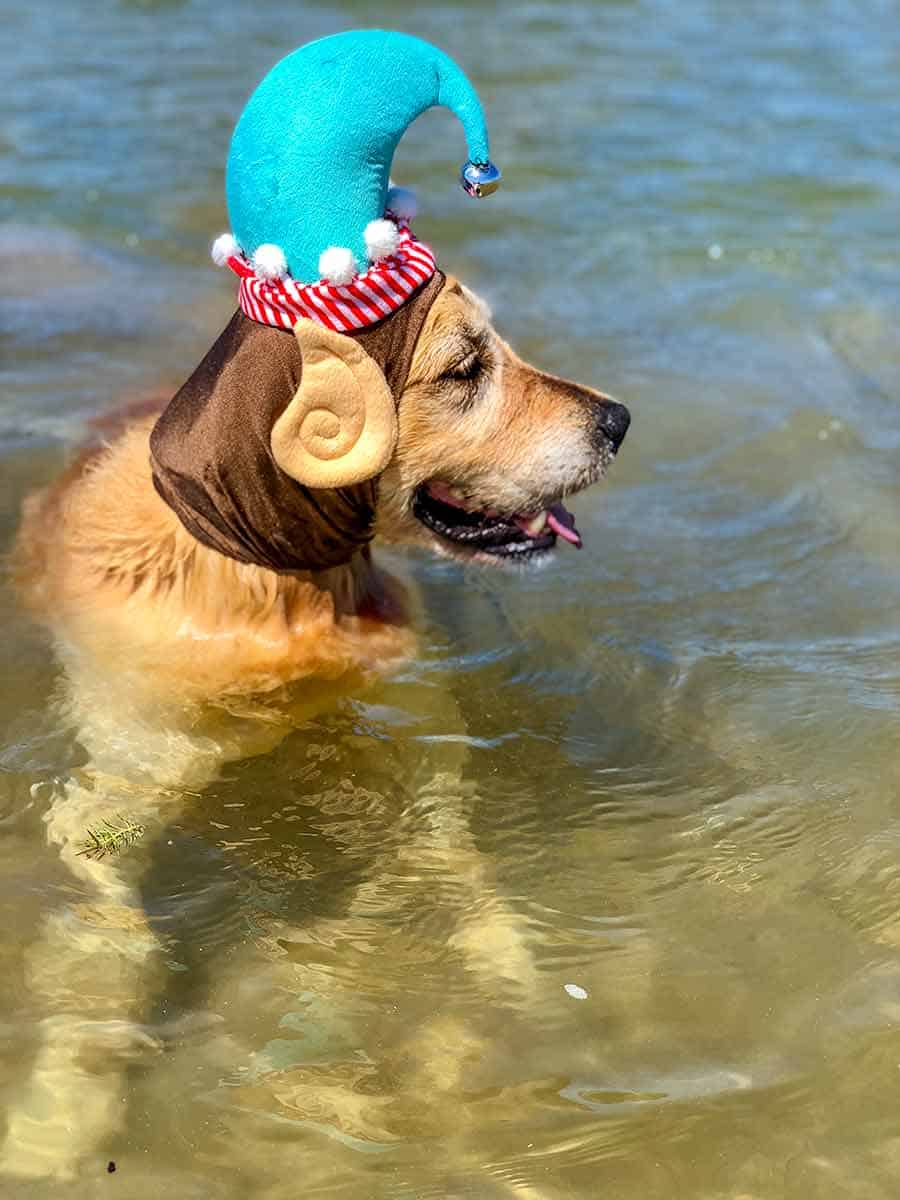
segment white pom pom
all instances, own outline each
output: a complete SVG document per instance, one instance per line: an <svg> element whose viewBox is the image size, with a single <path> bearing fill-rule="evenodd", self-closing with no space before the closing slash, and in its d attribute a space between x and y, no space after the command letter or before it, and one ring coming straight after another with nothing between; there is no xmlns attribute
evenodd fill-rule
<svg viewBox="0 0 900 1200"><path fill-rule="evenodd" d="M252 264L257 276L264 280L282 279L287 273L287 262L284 254L280 247L274 244L267 243L259 245L252 256Z"/></svg>
<svg viewBox="0 0 900 1200"><path fill-rule="evenodd" d="M356 275L358 270L356 258L350 248L331 246L322 253L319 260L319 268L320 278L336 285L344 285L350 283Z"/></svg>
<svg viewBox="0 0 900 1200"><path fill-rule="evenodd" d="M391 186L387 194L386 207L399 218L406 221L412 220L417 215L417 200L415 192L410 189L396 186Z"/></svg>
<svg viewBox="0 0 900 1200"><path fill-rule="evenodd" d="M376 262L383 260L396 252L399 242L399 234L396 226L392 221L385 219L379 219L369 222L364 231L364 237L369 261Z"/></svg>
<svg viewBox="0 0 900 1200"><path fill-rule="evenodd" d="M238 244L231 233L223 233L214 240L211 249L211 256L215 264L220 267L225 266L229 258L238 255L240 251Z"/></svg>

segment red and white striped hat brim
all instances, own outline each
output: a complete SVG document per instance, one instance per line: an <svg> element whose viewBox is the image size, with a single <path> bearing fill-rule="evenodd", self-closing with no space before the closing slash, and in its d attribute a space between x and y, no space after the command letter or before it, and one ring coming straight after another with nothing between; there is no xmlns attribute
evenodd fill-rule
<svg viewBox="0 0 900 1200"><path fill-rule="evenodd" d="M343 333L367 327L385 318L402 306L436 271L435 257L431 248L416 239L405 222L397 221L398 242L396 250L344 284L335 284L324 280L311 284L299 284L288 275L272 279L260 278L250 261L239 250L223 260L240 277L239 304L246 316L259 323L290 330L300 318L313 320L334 331Z"/></svg>

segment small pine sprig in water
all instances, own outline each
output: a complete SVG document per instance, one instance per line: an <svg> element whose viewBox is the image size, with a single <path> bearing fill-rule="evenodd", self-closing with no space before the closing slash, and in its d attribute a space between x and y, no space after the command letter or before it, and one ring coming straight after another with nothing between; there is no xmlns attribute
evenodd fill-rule
<svg viewBox="0 0 900 1200"><path fill-rule="evenodd" d="M145 826L121 814L117 814L114 818L104 820L97 825L87 829L87 839L78 854L98 859L120 852L140 839L145 834Z"/></svg>

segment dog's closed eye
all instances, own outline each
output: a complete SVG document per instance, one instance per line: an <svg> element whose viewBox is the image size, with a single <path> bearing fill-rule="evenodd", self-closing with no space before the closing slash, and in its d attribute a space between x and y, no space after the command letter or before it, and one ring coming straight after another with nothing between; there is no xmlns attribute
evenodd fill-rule
<svg viewBox="0 0 900 1200"><path fill-rule="evenodd" d="M444 378L453 380L470 381L476 378L484 368L484 364L478 352L473 351L444 372Z"/></svg>
<svg viewBox="0 0 900 1200"><path fill-rule="evenodd" d="M441 377L446 380L469 383L473 382L491 365L488 350L488 339L483 333L469 335L459 354L443 372Z"/></svg>

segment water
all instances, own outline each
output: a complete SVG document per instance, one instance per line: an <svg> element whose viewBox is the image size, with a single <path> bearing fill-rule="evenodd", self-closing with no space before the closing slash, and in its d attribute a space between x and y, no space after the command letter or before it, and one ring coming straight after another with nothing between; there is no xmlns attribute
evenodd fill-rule
<svg viewBox="0 0 900 1200"><path fill-rule="evenodd" d="M226 226L221 187L229 131L245 97L271 62L309 37L376 21L436 40L470 69L487 108L505 190L475 210L452 185L463 142L448 114L426 114L403 141L396 174L420 191L419 232L494 306L497 323L528 358L613 392L633 409L633 429L608 484L574 503L587 548L532 576L475 575L416 556L390 555L425 593L420 656L396 678L254 760L235 765L170 823L145 882L145 903L166 950L141 1019L162 1048L131 1060L118 1102L127 1115L75 1181L0 1182L2 1197L193 1197L538 1198L887 1200L900 1179L900 764L896 734L900 687L900 434L898 50L895 0L714 4L711 0L451 5L217 5L208 0L16 5L0 0L0 21L11 32L0 132L0 523L8 544L22 494L54 473L90 418L122 396L181 381L231 311L232 286L207 263L208 238ZM78 893L44 841L41 817L55 778L82 761L76 737L56 706L61 671L45 636L27 623L7 589L0 599L0 1102L13 1107L36 1051L38 1028L27 965L46 916ZM435 687L453 693L468 730L464 796L485 877L468 891L450 862L403 857L417 830L410 769L449 730L421 707ZM490 895L516 923L534 966L527 984L472 965L453 938Z"/></svg>

